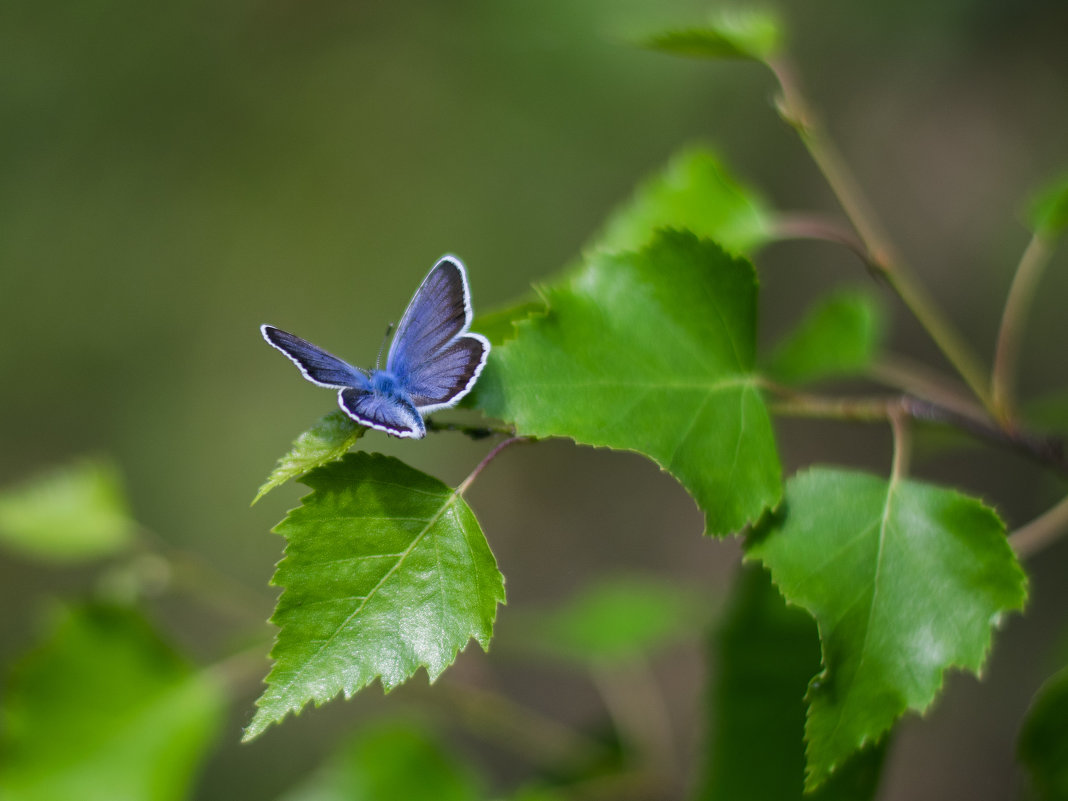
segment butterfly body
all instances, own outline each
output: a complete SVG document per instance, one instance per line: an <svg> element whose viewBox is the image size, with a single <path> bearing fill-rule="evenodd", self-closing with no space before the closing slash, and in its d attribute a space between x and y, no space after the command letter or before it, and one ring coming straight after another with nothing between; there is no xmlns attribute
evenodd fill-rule
<svg viewBox="0 0 1068 801"><path fill-rule="evenodd" d="M403 438L422 438L426 432L423 416L437 410L453 406L470 391L485 365L491 345L485 338L467 330L473 316L465 269L458 259L447 255L437 262L416 292L402 318L388 353L385 369L360 370L306 340L269 325L262 326L261 331L266 341L289 358L309 382L338 390L338 403L342 410L358 423Z"/></svg>

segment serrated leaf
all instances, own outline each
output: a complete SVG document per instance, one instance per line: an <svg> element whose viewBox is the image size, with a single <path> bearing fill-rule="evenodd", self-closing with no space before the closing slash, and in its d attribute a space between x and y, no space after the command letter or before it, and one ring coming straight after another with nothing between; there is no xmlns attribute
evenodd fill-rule
<svg viewBox="0 0 1068 801"><path fill-rule="evenodd" d="M259 489L251 504L253 504L273 489L322 465L338 459L347 452L365 432L366 428L358 424L340 410L335 410L322 418L310 429L299 436L294 442L289 452L282 456L266 481Z"/></svg>
<svg viewBox="0 0 1068 801"><path fill-rule="evenodd" d="M779 463L769 416L753 372L757 283L752 264L688 233L662 232L642 252L596 256L568 280L545 291L548 312L519 323L517 337L491 352L489 363L476 389L478 405L491 415L514 423L520 433L538 437L565 436L583 444L636 451L653 459L681 482L704 512L708 532L722 534L738 530L777 503L781 492Z"/></svg>
<svg viewBox="0 0 1068 801"><path fill-rule="evenodd" d="M526 648L557 658L585 665L619 664L649 655L662 648L691 636L703 624L703 603L698 593L653 577L615 576L599 581L555 609L538 613L530 618L528 628L523 634Z"/></svg>
<svg viewBox="0 0 1068 801"><path fill-rule="evenodd" d="M6 739L0 777L0 796L7 801L28 801L137 799L141 801L177 801L186 797L199 764L222 722L224 702L220 688L203 673L195 673L156 636L143 619L128 610L106 607L91 607L71 610L45 645L27 657L15 672L4 701Z"/></svg>
<svg viewBox="0 0 1068 801"><path fill-rule="evenodd" d="M272 620L280 629L272 655L275 661L244 739L253 739L269 725L313 701L319 706L342 692L347 699L378 677L387 692L410 678L419 667L425 667L432 682L472 637L487 649L498 604L504 602L503 579L475 516L459 494L438 480L389 457L357 451L307 473L301 480L314 490L274 529L288 540L285 554L271 583L284 588Z"/></svg>
<svg viewBox="0 0 1068 801"><path fill-rule="evenodd" d="M133 541L136 524L130 517L118 470L111 462L100 460L83 460L51 471L0 492L0 543L27 556L48 561L69 562L99 558L122 550Z"/></svg>
<svg viewBox="0 0 1068 801"><path fill-rule="evenodd" d="M650 241L657 230L663 228L687 229L699 236L714 240L730 251L742 253L750 252L771 239L771 214L757 192L745 186L728 173L717 156L706 148L690 147L677 153L663 169L640 184L631 199L615 211L587 248L589 254L640 249Z"/></svg>
<svg viewBox="0 0 1068 801"><path fill-rule="evenodd" d="M745 568L735 585L729 611L713 642L714 678L707 704L709 732L703 776L693 797L694 801L791 801L833 801L861 801L874 797L886 748L882 745L859 754L815 793L805 796L803 789L804 767L804 692L811 677L818 671L820 661L819 638L814 620L802 610L787 606L764 570L752 565Z"/></svg>
<svg viewBox="0 0 1068 801"><path fill-rule="evenodd" d="M1068 175L1063 175L1040 190L1032 201L1029 214L1029 221L1033 231L1038 234L1051 238L1059 237L1068 227Z"/></svg>
<svg viewBox="0 0 1068 801"><path fill-rule="evenodd" d="M539 299L531 298L515 304L480 315L476 318L471 328L486 337L494 347L515 336L515 326L518 322L544 310L544 303Z"/></svg>
<svg viewBox="0 0 1068 801"><path fill-rule="evenodd" d="M1022 727L1017 748L1019 759L1028 769L1035 794L1040 801L1063 801L1068 798L1068 669L1063 669L1043 684L1036 695Z"/></svg>
<svg viewBox="0 0 1068 801"><path fill-rule="evenodd" d="M956 492L910 480L887 480L863 473L820 467L800 473L788 481L782 513L765 521L747 545L747 556L764 562L786 600L807 610L817 620L822 646L823 671L810 684L808 695L806 790L819 786L856 750L879 739L906 710L924 712L938 695L946 669L957 668L979 673L989 649L993 625L1005 612L1022 609L1026 598L1026 578L1006 540L1004 526L995 513L980 502Z"/></svg>
<svg viewBox="0 0 1068 801"><path fill-rule="evenodd" d="M676 55L715 60L748 60L766 62L777 54L781 46L782 36L781 24L775 15L765 10L747 9L734 9L721 13L704 26L670 30L647 37L639 43L647 48Z"/></svg>
<svg viewBox="0 0 1068 801"><path fill-rule="evenodd" d="M282 801L385 801L389 799L433 799L437 801L480 801L485 798L477 778L470 769L442 747L441 743L422 728L409 724L391 722L377 725L369 731L362 732L338 750L326 765L296 789L284 795Z"/></svg>
<svg viewBox="0 0 1068 801"><path fill-rule="evenodd" d="M839 291L824 299L808 312L797 328L778 345L770 359L768 371L775 378L786 383L800 383L827 377L859 373L868 368L877 355L882 342L883 320L881 309L870 295L855 291Z"/></svg>

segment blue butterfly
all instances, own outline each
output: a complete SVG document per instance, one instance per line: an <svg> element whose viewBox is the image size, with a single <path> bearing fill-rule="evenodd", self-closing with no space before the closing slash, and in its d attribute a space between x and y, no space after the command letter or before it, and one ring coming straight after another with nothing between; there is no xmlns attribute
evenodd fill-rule
<svg viewBox="0 0 1068 801"><path fill-rule="evenodd" d="M338 402L341 409L356 422L398 437L419 439L425 436L426 428L423 417L432 412L453 406L471 390L485 365L491 345L483 335L468 332L473 314L465 268L457 258L447 254L436 263L415 293L400 322L388 353L385 369L364 370L356 368L306 340L269 325L260 326L266 341L293 361L307 380L320 386L338 389Z"/></svg>

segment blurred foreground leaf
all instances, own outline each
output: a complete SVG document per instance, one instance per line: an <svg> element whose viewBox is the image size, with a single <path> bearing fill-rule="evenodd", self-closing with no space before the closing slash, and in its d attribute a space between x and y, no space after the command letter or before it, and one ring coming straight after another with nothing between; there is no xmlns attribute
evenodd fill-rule
<svg viewBox="0 0 1068 801"><path fill-rule="evenodd" d="M662 232L642 252L596 256L568 280L545 291L548 312L519 323L516 338L493 350L476 390L478 405L491 415L514 423L521 435L570 437L578 443L636 451L653 459L682 483L705 514L707 531L718 535L736 531L777 503L781 492L779 463L769 416L754 375L757 280L752 264L688 233Z"/></svg>
<svg viewBox="0 0 1068 801"><path fill-rule="evenodd" d="M749 60L765 62L777 54L781 45L782 35L781 24L775 15L765 10L737 8L723 11L711 19L707 25L666 31L646 37L640 44L647 48L676 55L715 60Z"/></svg>
<svg viewBox="0 0 1068 801"><path fill-rule="evenodd" d="M3 704L6 733L0 770L0 797L7 801L57 801L62 798L83 801L175 801L186 798L198 765L221 725L224 701L220 689L202 673L193 672L159 639L144 620L130 611L107 607L89 607L68 612L48 642L27 657L16 670Z"/></svg>
<svg viewBox="0 0 1068 801"><path fill-rule="evenodd" d="M674 642L691 637L702 628L707 615L702 608L703 600L697 593L652 577L618 576L601 580L554 610L538 613L525 633L526 646L541 653L585 665L601 665L624 662L649 655Z"/></svg>
<svg viewBox="0 0 1068 801"><path fill-rule="evenodd" d="M1023 725L1018 742L1018 753L1020 761L1027 767L1036 796L1041 801L1065 801L1068 797L1068 668L1062 670L1044 683L1035 697Z"/></svg>
<svg viewBox="0 0 1068 801"><path fill-rule="evenodd" d="M376 725L339 748L332 758L308 780L292 791L284 795L281 801L388 801L392 799L433 799L437 801L482 801L485 797L475 775L423 729L398 723Z"/></svg>
<svg viewBox="0 0 1068 801"><path fill-rule="evenodd" d="M886 748L884 744L857 755L814 794L804 795L804 759L805 691L810 679L819 670L820 654L817 628L811 617L799 608L787 606L764 570L749 564L736 581L730 610L714 640L715 679L707 703L708 714L707 757L701 761L706 771L692 797L696 801L803 801L863 801L874 797Z"/></svg>
<svg viewBox="0 0 1068 801"><path fill-rule="evenodd" d="M477 521L464 500L451 488L395 459L357 451L311 471L300 479L313 490L274 530L287 538L286 557L280 562L272 583L284 588L272 620L280 629L272 655L275 663L244 739L252 739L269 726L313 700L318 706L343 692L347 699L378 677L387 692L408 679L422 665L434 681L472 637L488 649L498 603L504 603L503 579Z"/></svg>
<svg viewBox="0 0 1068 801"><path fill-rule="evenodd" d="M637 250L648 244L657 230L662 228L687 229L701 237L715 241L728 250L745 254L770 240L771 216L758 194L729 175L716 155L703 148L693 147L677 153L664 168L640 184L631 199L615 211L587 249L588 254Z"/></svg>
<svg viewBox="0 0 1068 801"><path fill-rule="evenodd" d="M1068 175L1064 175L1039 190L1031 204L1029 216L1029 221L1033 231L1038 234L1050 238L1055 238L1061 235L1068 226Z"/></svg>
<svg viewBox="0 0 1068 801"><path fill-rule="evenodd" d="M95 559L118 551L131 544L137 526L130 517L118 470L111 462L86 460L56 469L0 492L0 543L15 551L37 559L64 562Z"/></svg>
<svg viewBox="0 0 1068 801"><path fill-rule="evenodd" d="M810 683L808 695L806 790L817 788L858 749L877 741L907 709L923 713L941 690L944 672L951 667L979 673L991 643L991 629L1004 612L1022 609L1026 598L1026 578L1007 542L1003 524L992 510L963 494L913 481L884 479L862 473L819 467L798 474L788 482L782 512L764 522L747 547L748 557L764 562L785 599L815 616L822 644L823 672Z"/></svg>
<svg viewBox="0 0 1068 801"><path fill-rule="evenodd" d="M338 459L348 451L365 432L366 428L358 424L339 409L324 416L310 429L299 436L294 442L289 452L282 456L264 484L257 491L253 504L273 489L322 465Z"/></svg>
<svg viewBox="0 0 1068 801"><path fill-rule="evenodd" d="M800 383L838 375L856 374L866 369L878 354L883 332L881 309L869 294L853 291L839 291L827 297L808 312L797 328L784 339L775 350L769 364L768 371L774 378L789 383Z"/></svg>

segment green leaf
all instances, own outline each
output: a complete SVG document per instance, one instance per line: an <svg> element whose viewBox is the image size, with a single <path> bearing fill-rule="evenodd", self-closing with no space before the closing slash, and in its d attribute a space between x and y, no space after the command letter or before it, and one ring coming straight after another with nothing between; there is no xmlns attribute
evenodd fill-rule
<svg viewBox="0 0 1068 801"><path fill-rule="evenodd" d="M130 517L118 470L112 463L100 460L83 460L36 477L0 492L0 543L29 557L58 562L69 562L94 559L120 551L132 542L137 525Z"/></svg>
<svg viewBox="0 0 1068 801"><path fill-rule="evenodd" d="M624 663L650 654L673 643L690 637L702 624L704 603L697 593L652 577L614 576L597 582L558 608L535 615L523 635L525 647L553 657L586 665L600 665Z"/></svg>
<svg viewBox="0 0 1068 801"><path fill-rule="evenodd" d="M864 371L871 364L880 349L884 327L881 309L869 294L853 291L839 291L826 298L808 313L794 332L784 339L775 350L769 364L769 373L777 379L789 383L800 383L837 375L855 374Z"/></svg>
<svg viewBox="0 0 1068 801"><path fill-rule="evenodd" d="M1031 204L1029 215L1030 225L1035 233L1051 238L1055 238L1061 235L1068 226L1068 175L1064 175L1049 184L1037 193Z"/></svg>
<svg viewBox="0 0 1068 801"><path fill-rule="evenodd" d="M392 722L378 725L347 743L319 770L308 780L294 790L284 795L282 801L384 801L388 799L433 799L437 801L482 801L485 797L476 776L454 756L444 749L436 738L414 725Z"/></svg>
<svg viewBox="0 0 1068 801"><path fill-rule="evenodd" d="M777 54L781 46L782 36L781 24L775 15L765 10L747 9L724 10L705 26L665 31L646 38L639 43L647 48L676 55L713 60L747 60L766 62Z"/></svg>
<svg viewBox="0 0 1068 801"><path fill-rule="evenodd" d="M515 336L515 326L519 321L544 310L544 304L540 299L530 298L510 306L479 315L472 324L471 329L485 336L494 347Z"/></svg>
<svg viewBox="0 0 1068 801"><path fill-rule="evenodd" d="M517 338L491 351L489 363L476 388L478 404L490 415L515 423L521 433L538 437L567 436L580 443L636 451L653 459L681 482L704 512L708 531L717 535L736 531L778 502L781 492L779 463L769 416L753 373L757 283L752 264L688 233L662 232L643 252L595 256L571 279L545 291L548 312L519 323Z"/></svg>
<svg viewBox="0 0 1068 801"><path fill-rule="evenodd" d="M225 705L220 688L203 673L195 673L159 639L144 620L129 610L106 607L88 607L68 612L48 642L27 657L15 672L4 701L6 740L2 747L5 757L0 768L0 796L7 801L54 801L61 798L94 801L133 799L140 801L175 801L186 797L197 768L221 724Z"/></svg>
<svg viewBox="0 0 1068 801"><path fill-rule="evenodd" d="M1063 801L1068 798L1068 667L1045 682L1036 695L1023 725L1018 742L1018 757L1028 770L1037 798L1043 801Z"/></svg>
<svg viewBox="0 0 1068 801"><path fill-rule="evenodd" d="M861 801L874 797L886 748L882 745L856 756L814 794L804 796L804 693L809 680L820 668L819 634L811 617L800 609L787 606L762 569L748 565L737 580L730 609L713 642L714 680L707 704L710 736L706 749L705 772L693 797L696 801L790 801L833 801Z"/></svg>
<svg viewBox="0 0 1068 801"><path fill-rule="evenodd" d="M806 789L819 786L857 749L878 740L906 710L925 711L938 694L948 667L980 672L991 643L991 629L1006 611L1022 609L1026 598L1026 578L1006 540L1004 526L995 513L980 502L949 490L909 480L889 480L856 472L820 467L798 474L788 482L782 513L765 522L747 545L748 557L763 561L786 600L803 608L816 618L822 645L823 672L813 679L808 694Z"/></svg>
<svg viewBox="0 0 1068 801"><path fill-rule="evenodd" d="M294 478L298 478L313 469L342 457L365 432L366 428L358 424L340 410L335 410L322 418L310 429L299 436L294 442L289 452L279 459L277 465L257 492L252 505L273 489Z"/></svg>
<svg viewBox="0 0 1068 801"><path fill-rule="evenodd" d="M503 578L473 513L459 494L434 478L389 457L357 451L307 473L301 480L314 490L274 530L288 539L285 555L271 583L284 588L272 620L280 629L272 655L275 663L244 739L250 740L290 712L296 713L311 700L319 706L342 692L347 699L378 677L387 692L411 677L421 665L434 681L472 637L487 649L498 604L504 602Z"/></svg>
<svg viewBox="0 0 1068 801"><path fill-rule="evenodd" d="M744 253L754 250L771 239L772 216L757 193L728 174L715 154L705 148L691 147L676 154L664 168L643 182L629 201L614 212L587 249L588 254L636 250L646 245L659 228L688 229L699 236L714 240L728 250Z"/></svg>

